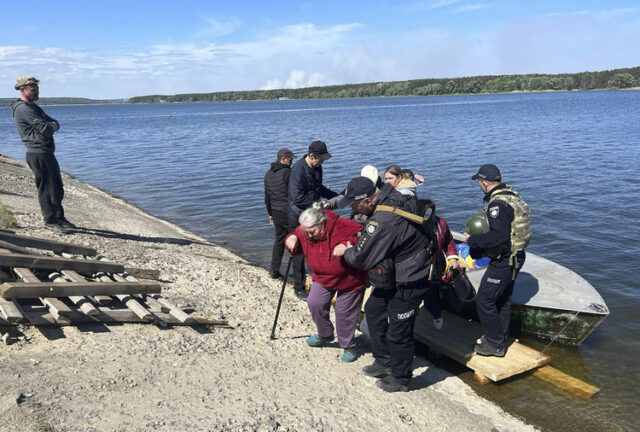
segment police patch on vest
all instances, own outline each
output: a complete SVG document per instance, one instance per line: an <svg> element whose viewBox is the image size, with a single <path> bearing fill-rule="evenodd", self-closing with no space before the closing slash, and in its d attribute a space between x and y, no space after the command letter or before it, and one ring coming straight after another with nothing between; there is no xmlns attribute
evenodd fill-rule
<svg viewBox="0 0 640 432"><path fill-rule="evenodd" d="M379 226L377 222L373 221L370 221L365 228L366 233L372 236L377 232L378 226Z"/></svg>
<svg viewBox="0 0 640 432"><path fill-rule="evenodd" d="M492 206L489 210L489 213L492 218L497 218L499 214L499 207L497 206L493 207Z"/></svg>

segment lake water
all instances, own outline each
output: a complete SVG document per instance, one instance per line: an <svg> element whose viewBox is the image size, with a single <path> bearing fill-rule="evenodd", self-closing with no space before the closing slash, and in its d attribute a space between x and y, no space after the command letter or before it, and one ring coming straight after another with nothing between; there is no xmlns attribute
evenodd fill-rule
<svg viewBox="0 0 640 432"><path fill-rule="evenodd" d="M522 193L532 208L534 238L528 250L575 270L599 290L612 313L577 349L553 345L549 350L554 366L602 389L592 401L585 401L530 376L515 379L500 385L473 386L482 395L501 404L505 409L549 431L639 430L640 371L636 357L640 347L638 312L640 301L638 277L640 270L640 91L583 92L369 99L134 105L53 106L44 109L62 124L56 136L58 159L63 170L88 183L94 184L152 213L227 246L267 268L273 234L263 203L263 176L280 147L289 147L300 156L312 140L323 139L334 157L325 164L325 184L338 192L367 162L383 169L392 162L424 174L427 183L419 189L421 195L433 198L452 229L462 231L467 215L482 208L482 193L470 177L483 162L499 165L504 179ZM24 147L18 139L10 110L0 108L0 153L24 160ZM540 349L546 345L526 340ZM469 382L470 373L459 372ZM257 286L254 294L264 292Z"/></svg>

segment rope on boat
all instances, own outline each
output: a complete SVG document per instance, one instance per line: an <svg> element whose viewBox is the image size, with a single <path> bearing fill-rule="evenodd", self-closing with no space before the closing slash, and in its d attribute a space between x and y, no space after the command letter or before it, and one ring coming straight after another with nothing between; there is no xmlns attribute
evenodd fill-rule
<svg viewBox="0 0 640 432"><path fill-rule="evenodd" d="M537 358L540 358L550 346L554 343L556 339L568 326L577 316L580 312L581 311L577 311L574 315L567 323L552 339L545 347L540 353L540 356Z"/></svg>

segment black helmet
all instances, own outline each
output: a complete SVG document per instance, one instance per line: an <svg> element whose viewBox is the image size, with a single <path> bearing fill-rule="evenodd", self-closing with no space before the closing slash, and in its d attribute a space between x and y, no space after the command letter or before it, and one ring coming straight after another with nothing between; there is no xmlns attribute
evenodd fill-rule
<svg viewBox="0 0 640 432"><path fill-rule="evenodd" d="M488 220L484 212L476 212L471 215L467 220L465 224L465 231L470 235L475 235L487 233L490 229Z"/></svg>

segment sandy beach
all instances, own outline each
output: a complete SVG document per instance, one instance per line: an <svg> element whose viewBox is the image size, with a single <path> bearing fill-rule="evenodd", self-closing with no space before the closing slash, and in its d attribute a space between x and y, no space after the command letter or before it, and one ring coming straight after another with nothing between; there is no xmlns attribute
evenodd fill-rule
<svg viewBox="0 0 640 432"><path fill-rule="evenodd" d="M182 308L210 318L228 320L231 326L200 330L189 327L160 328L150 324L40 328L20 326L24 338L10 345L0 345L0 431L352 431L531 431L536 430L481 397L458 378L417 356L414 361L413 379L408 393L387 394L375 387L375 380L362 375L361 368L373 361L366 337L356 332L361 355L354 363L342 363L338 344L323 348L309 348L304 339L316 330L305 303L295 297L291 285L286 289L275 340L269 338L282 281L269 279L267 271L248 262L241 257L175 225L156 218L92 186L64 174L66 216L80 228L64 236L43 228L32 173L24 163L0 156L0 202L13 211L19 223L16 233L94 247L109 259L136 267L160 269L163 296Z"/></svg>

